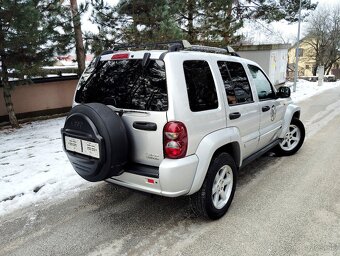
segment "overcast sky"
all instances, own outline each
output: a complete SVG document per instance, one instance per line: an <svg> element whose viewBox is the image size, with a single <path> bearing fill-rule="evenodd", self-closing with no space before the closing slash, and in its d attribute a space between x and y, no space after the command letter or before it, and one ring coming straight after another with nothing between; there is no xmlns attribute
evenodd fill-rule
<svg viewBox="0 0 340 256"><path fill-rule="evenodd" d="M250 21L251 24L246 24L245 27L240 30L252 43L258 44L281 43L288 43L292 44L297 41L298 23L293 24L289 24L285 21L277 22L273 22L269 24L256 21ZM313 3L319 2L317 9L329 6L340 5L340 0L320 0L318 1L312 0L312 4ZM306 33L307 29L307 23L301 22L301 28L300 39L304 37Z"/></svg>

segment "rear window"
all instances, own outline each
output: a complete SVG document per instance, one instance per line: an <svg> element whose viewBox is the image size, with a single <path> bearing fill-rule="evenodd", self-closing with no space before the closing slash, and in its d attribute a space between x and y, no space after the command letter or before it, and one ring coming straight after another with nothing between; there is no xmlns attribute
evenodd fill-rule
<svg viewBox="0 0 340 256"><path fill-rule="evenodd" d="M113 106L118 108L142 110L155 111L166 111L168 108L168 103L165 68L164 62L160 60L150 60L149 64L145 67L142 66L142 60L138 59L134 60L130 60L105 61L99 62L97 66L89 68L82 77L77 91L75 97L76 103L86 103L97 102Z"/></svg>
<svg viewBox="0 0 340 256"><path fill-rule="evenodd" d="M212 109L216 109L218 106L218 102L216 90L215 85L209 64L205 61L197 60L193 60L189 61L184 61L183 65L188 94L189 99L189 103L191 111L195 112L208 110Z"/></svg>

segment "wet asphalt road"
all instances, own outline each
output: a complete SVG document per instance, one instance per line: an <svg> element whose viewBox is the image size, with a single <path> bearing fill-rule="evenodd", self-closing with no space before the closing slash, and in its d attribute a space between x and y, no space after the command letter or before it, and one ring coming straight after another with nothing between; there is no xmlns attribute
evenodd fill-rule
<svg viewBox="0 0 340 256"><path fill-rule="evenodd" d="M24 209L0 218L0 255L172 255L340 255L340 87L322 94L302 103L302 117L307 129L307 138L303 147L295 156L280 158L267 154L240 171L239 181L234 200L226 216L217 221L209 221L198 218L191 213L188 198L165 198L147 195L102 182L84 191L72 195L67 199Z"/></svg>

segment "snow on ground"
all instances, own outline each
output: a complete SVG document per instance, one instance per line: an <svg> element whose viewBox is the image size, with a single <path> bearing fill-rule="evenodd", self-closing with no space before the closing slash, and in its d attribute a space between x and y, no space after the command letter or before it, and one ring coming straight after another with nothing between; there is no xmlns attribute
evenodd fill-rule
<svg viewBox="0 0 340 256"><path fill-rule="evenodd" d="M322 86L318 86L318 82L311 82L304 80L300 79L297 84L296 88L296 92L293 92L293 82L289 82L285 85L290 87L292 92L291 98L292 98L294 102L298 102L306 99L314 95L319 94L324 91L335 87L340 86L340 81L334 82L324 82Z"/></svg>
<svg viewBox="0 0 340 256"><path fill-rule="evenodd" d="M13 210L29 206L31 207L38 203L54 200L72 195L75 191L79 191L95 184L83 180L73 169L67 158L66 154L63 152L61 138L60 130L63 126L65 118L57 118L53 119L24 124L21 129L8 129L0 130L0 216L9 213ZM300 80L297 85L297 89L295 93L292 92L292 99L297 102L305 99L326 90L340 85L340 81L331 83L327 81L323 86L319 87L316 82L311 82ZM288 83L287 86L292 86L292 83Z"/></svg>
<svg viewBox="0 0 340 256"><path fill-rule="evenodd" d="M75 190L90 184L84 180L74 171L63 150L62 146L60 130L64 123L65 118L58 118L48 120L35 122L24 124L22 128L17 130L13 129L7 129L0 131L0 216L13 210L24 207L33 205L44 200L60 197L73 194Z"/></svg>

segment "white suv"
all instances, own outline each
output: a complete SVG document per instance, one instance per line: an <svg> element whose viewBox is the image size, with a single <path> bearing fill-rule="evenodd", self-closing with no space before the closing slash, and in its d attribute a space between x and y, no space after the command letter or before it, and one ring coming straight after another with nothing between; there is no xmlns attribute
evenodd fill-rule
<svg viewBox="0 0 340 256"><path fill-rule="evenodd" d="M228 50L210 47L194 46L185 41L169 43L169 50L116 50L104 53L95 59L86 70L80 80L74 98L74 105L67 118L62 132L64 148L72 165L79 175L90 181L99 181L103 180L129 188L169 197L190 196L193 209L197 214L214 219L222 218L230 205L235 192L238 169L271 149L280 155L292 155L302 146L305 134L304 126L300 120L300 108L291 103L289 87L281 87L277 92L263 71L256 63L236 56Z"/></svg>

